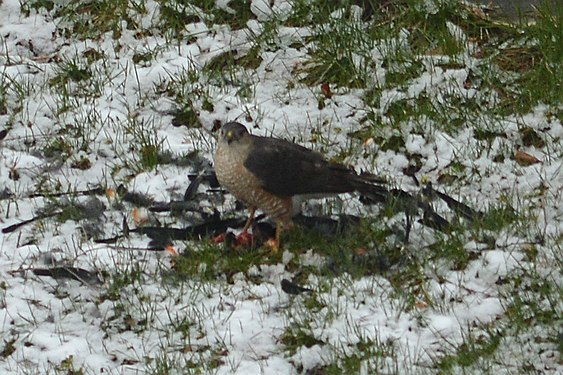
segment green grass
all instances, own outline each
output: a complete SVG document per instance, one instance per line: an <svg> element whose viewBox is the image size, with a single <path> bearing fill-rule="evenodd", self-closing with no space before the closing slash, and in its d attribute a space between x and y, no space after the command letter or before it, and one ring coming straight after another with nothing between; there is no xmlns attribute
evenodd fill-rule
<svg viewBox="0 0 563 375"><path fill-rule="evenodd" d="M499 346L504 332L494 331L489 331L485 330L484 332L474 336L470 333L464 339L463 343L455 347L454 353L446 356L439 360L436 366L439 374L448 374L457 369L463 371L473 371L488 372L493 369L487 363L490 357L494 357L495 351Z"/></svg>
<svg viewBox="0 0 563 375"><path fill-rule="evenodd" d="M114 154L108 173L115 181L127 183L142 173L157 173L175 159L153 118L140 115L137 107L170 117L173 125L186 127L187 140L194 141L194 157L208 146L193 134L210 122L202 113L215 115L218 122L231 115L218 97L236 98L241 113L260 126L260 109L253 108L259 84L257 71L271 69L264 64L270 53L294 48L307 56L288 71L287 91L272 99L291 106L293 92L300 88L316 94L318 112L349 104L338 101L339 95L357 92L364 104L362 117L347 135L346 145L334 147L325 123L313 126L313 120L304 119L306 139L335 160L348 163L358 156L375 163L379 154L403 154L413 168L422 169L428 155L406 149L415 134L429 144L440 131L454 137L471 128L470 149L459 149L447 166L440 166L438 183L456 193L471 182L485 180L513 157L516 146L551 150L551 158L561 158L560 139L551 139L543 132L520 121L515 131L505 124L531 112L538 104L547 106L551 121L562 120L562 8L541 4L535 24L509 24L485 17L457 1L443 1L434 9L427 2L411 0L392 2L366 1L363 18L355 19L351 1L295 0L289 14L274 14L241 45L226 46L203 63L186 59L185 68L163 74L149 92L138 93L124 119L105 116L93 105L112 79L109 52L94 47L58 61L41 90L54 94L54 103L47 104L57 126L51 134L34 136L41 145L38 153L52 162L67 163L74 171L89 171L100 156L94 142L103 134ZM495 204L483 209L485 217L472 223L452 215L453 232L433 235L433 243L404 244L404 216L396 206L374 211L355 228L336 235L300 225L282 235L283 251L275 254L264 248L241 251L228 250L205 239L180 244L181 253L171 269L145 270L132 255L129 267L107 274L96 305L112 304L103 328L109 334L129 331L140 336L157 323L155 310L158 303L142 291L147 279L158 284L171 296L178 288L190 296L207 294L209 285L233 285L240 279L255 285L265 282L255 269L281 264L300 286L316 281L314 292L290 298L286 319L290 321L278 338L286 358L315 345L328 347L328 363L309 371L322 374L396 372L403 368L396 343L363 336L347 347L331 343L316 330L346 315L341 301L329 295L348 296L350 285L369 277L376 281L371 294L379 293L377 282L389 287L390 293L380 297L421 320L415 323L424 326L423 309L449 314L455 304L432 288L449 286L447 276L465 273L506 238L517 237L522 243L506 251L523 255L512 274L500 276L493 288L500 293L504 311L499 320L464 328L460 342L443 342L443 354L432 359L428 372L491 372L510 363L502 356L525 344L528 336L560 352L561 294L558 270L562 265L560 246L547 257L545 245L562 242L543 233L535 206L545 193L541 188L524 197L505 188ZM218 34L223 27L238 31L256 20L248 1L229 2L234 14L218 7L215 1L157 1L159 12L149 15L144 2L96 0L61 3L43 0L21 1L23 14L38 13L55 20L59 37L97 42L111 38L115 54L126 53L121 37L144 38L163 37L169 45L179 49L197 42L199 35L190 33L187 26L202 22ZM226 362L228 344L192 348L189 337L201 335L204 317L190 314L169 317L168 328L159 327L172 342L174 333L182 337L180 346L141 358L153 374L164 374L174 370L198 373L212 371ZM0 115L5 116L8 130L23 125L34 128L21 119L32 116L21 103L34 92L34 83L15 81L0 71ZM167 47L149 47L129 53L132 73L151 66ZM437 83L439 90L411 88L436 70L469 72L462 79L454 76ZM62 209L54 226L87 220L71 198L70 203L51 206ZM38 182L37 191L48 193L62 190L64 176L45 174ZM491 155L493 162L485 173L470 168L466 158ZM310 35L281 40L279 31L288 26L308 28ZM55 372L82 373L71 357L53 365ZM16 343L7 338L3 344L0 355L10 357ZM517 372L533 371L529 363L519 360ZM338 118L329 126L335 135L342 135ZM320 257L320 264L307 264L305 253ZM470 240L486 249L481 252L465 248ZM361 331L352 320L345 325L355 335ZM119 101L124 91L117 82L113 88ZM346 301L361 304L360 292ZM171 103L171 111L162 107L164 97ZM108 211L108 222L120 216ZM37 223L37 234L49 228ZM322 91L328 85L336 98ZM286 120L280 117L279 135ZM554 269L546 274L541 266Z"/></svg>
<svg viewBox="0 0 563 375"><path fill-rule="evenodd" d="M192 278L196 277L201 280L210 281L220 278L232 282L234 276L242 272L247 272L250 267L262 264L267 259L264 255L269 253L268 249L245 250L225 249L222 245L204 244L201 246L194 247L190 246L175 260L174 271L168 275L173 280L181 280L187 277Z"/></svg>

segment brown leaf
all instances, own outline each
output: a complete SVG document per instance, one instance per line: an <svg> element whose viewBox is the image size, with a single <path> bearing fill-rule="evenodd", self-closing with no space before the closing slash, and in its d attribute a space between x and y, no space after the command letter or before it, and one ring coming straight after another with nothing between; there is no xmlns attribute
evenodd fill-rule
<svg viewBox="0 0 563 375"><path fill-rule="evenodd" d="M426 302L419 300L415 302L415 305L418 310L425 309L429 306L428 305Z"/></svg>
<svg viewBox="0 0 563 375"><path fill-rule="evenodd" d="M364 247L357 247L359 248L355 248L354 251L356 255L363 256L367 254L368 253L368 249Z"/></svg>
<svg viewBox="0 0 563 375"><path fill-rule="evenodd" d="M520 150L517 150L514 155L513 158L519 165L524 166L528 166L534 164L542 162L534 156Z"/></svg>
<svg viewBox="0 0 563 375"><path fill-rule="evenodd" d="M326 82L321 85L321 91L326 98L330 99L333 95L332 91L331 93L330 85Z"/></svg>

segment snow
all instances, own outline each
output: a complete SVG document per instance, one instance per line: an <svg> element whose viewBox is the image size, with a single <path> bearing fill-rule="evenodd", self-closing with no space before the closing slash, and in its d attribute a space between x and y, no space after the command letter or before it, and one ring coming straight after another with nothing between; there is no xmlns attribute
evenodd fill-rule
<svg viewBox="0 0 563 375"><path fill-rule="evenodd" d="M120 245L97 244L83 235L81 221L31 223L12 233L0 233L0 346L14 340L15 351L0 360L0 374L52 372L67 362L89 374L152 372L163 357L184 366L190 362L216 374L294 374L332 363L339 352L355 354L357 343L371 341L392 346L398 362L427 366L446 349L463 341L467 327L490 324L505 313L497 281L528 264L521 246L530 239L510 230L497 235L493 247L468 238L464 249L480 254L461 271L436 264L441 280L430 275L424 291L437 304L408 311L386 276L374 275L354 278L344 273L328 280L311 274L307 282L313 293L291 297L280 290L280 280L296 276L288 265L294 262L301 267L321 268L323 257L308 248L298 257L287 251L279 264L255 266L226 280L223 275L212 281L196 278L171 285L161 280L161 271L170 269L171 255L144 251L148 238L137 236ZM118 42L108 33L95 40L78 41L57 35L56 23L41 11L25 17L17 0L0 1L0 74L8 89L2 93L10 110L23 106L13 119L7 114L0 115L0 130L10 123L8 137L0 142L0 195L6 187L15 197L0 200L0 228L34 217L49 201L29 196L40 188L52 188L61 182L60 191L83 190L102 182L114 188L124 182L128 189L164 202L181 197L193 169L167 165L129 177L130 170L113 170L125 160L134 164L132 127L136 125L156 136L175 156L196 152L211 161L214 142L205 130L172 127L173 99L155 94L155 87L192 71L199 72L205 63L229 50L248 51L251 37L260 33L266 20L288 14L293 2L253 0L250 8L255 17L243 31L220 25L210 28L200 21L185 26L196 42L178 45L156 36L137 37L126 28ZM546 199L534 200L533 213L546 236L554 242L563 230L561 199L563 183L561 144L563 125L549 115L549 108L538 106L530 113L495 123L507 137L494 139L487 154L475 155L480 145L469 129L452 135L440 130L405 135L405 152L421 155L422 171L437 187L440 173L458 159L475 174L473 185L457 187L456 193L481 209L496 204L501 195L512 192L531 200L538 189L547 189ZM302 40L312 34L308 28L280 27L277 42L285 47L262 53L263 62L251 75L237 75L231 83L222 87L208 82L185 83L206 92L216 111L200 111L200 122L209 131L216 119L244 121L254 134L294 139L329 155L335 151L313 141L312 134L318 131L329 144L347 145L347 133L356 130L365 111L360 91L336 88L325 109L318 106L319 89L292 80L292 71L307 61L306 52L289 47L293 40ZM425 57L425 71L405 87L383 89L377 110L381 115L396 101L416 98L423 94L440 103L452 96L470 98L490 95L462 85L474 60L466 55L463 69L447 69L433 66L442 56ZM92 47L108 56L106 62L94 61L88 66L99 84L92 99L77 96L79 81L63 85L69 93L64 111L61 88L49 87L49 81L59 73L58 61L75 62L85 68L83 53ZM133 281L115 286L122 298L110 297L108 285L87 285L77 281L35 276L31 269L63 264L132 277ZM414 189L412 181L400 173L410 162L404 153L363 145L368 156L352 155L348 163L389 176L403 189ZM86 157L93 163L86 171L43 158L40 153L63 131L81 133L88 149L72 155L70 161ZM509 158L522 124L548 136L548 148L524 148L542 162L525 168ZM100 225L109 238L119 232L127 210L106 197L99 198L105 209ZM373 48L375 82L385 83L385 71L377 61L394 50L406 47L407 30L397 40ZM282 342L282 334L292 327L308 327L308 334L324 344L301 345L292 352ZM411 241L412 251L435 241L428 229L414 225ZM145 65L132 63L134 53L152 51L156 58ZM469 45L462 30L452 23L447 25L454 35ZM253 94L244 100L236 93L246 83ZM351 202L343 210L356 215L363 205ZM563 370L560 362L543 355L555 372ZM397 364L384 356L378 364L388 370ZM158 217L171 227L181 223L173 217ZM157 3L147 2L150 8L144 22L148 25ZM30 93L19 96L11 82L15 82ZM498 152L507 156L503 163L491 162ZM549 253L550 243L536 246L538 252ZM231 1L218 1L218 6L229 11ZM98 119L96 128L84 126L92 117ZM313 299L317 310L312 313L305 306ZM10 170L18 170L20 179L10 179ZM435 2L426 2L426 7L434 11ZM197 242L179 248L198 248ZM83 204L89 197L78 197Z"/></svg>

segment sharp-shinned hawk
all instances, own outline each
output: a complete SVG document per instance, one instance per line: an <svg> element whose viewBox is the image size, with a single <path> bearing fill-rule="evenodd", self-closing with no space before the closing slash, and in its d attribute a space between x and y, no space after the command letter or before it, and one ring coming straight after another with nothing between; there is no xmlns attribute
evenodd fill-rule
<svg viewBox="0 0 563 375"><path fill-rule="evenodd" d="M251 135L243 124L231 121L221 128L214 160L214 166L217 178L221 185L251 209L251 215L244 230L250 225L256 209L260 209L277 222L275 249L279 244L279 231L291 225L291 217L300 210L296 203L308 197L319 197L355 191L377 193L378 185L382 180L372 175L360 175L345 165L329 161L324 156L317 152L285 140Z"/></svg>

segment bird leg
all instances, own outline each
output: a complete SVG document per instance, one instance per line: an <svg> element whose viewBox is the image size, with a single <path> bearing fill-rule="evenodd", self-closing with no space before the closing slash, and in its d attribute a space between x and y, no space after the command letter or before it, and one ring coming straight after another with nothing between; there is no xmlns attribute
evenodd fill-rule
<svg viewBox="0 0 563 375"><path fill-rule="evenodd" d="M282 222L278 221L276 223L275 241L272 245L272 251L274 254L277 253L280 247L280 240L281 232L283 228L283 226Z"/></svg>
<svg viewBox="0 0 563 375"><path fill-rule="evenodd" d="M271 238L267 240L264 244L264 245L270 249L272 254L276 254L278 251L280 247L280 235L282 228L282 223L279 221L276 222L275 238Z"/></svg>
<svg viewBox="0 0 563 375"><path fill-rule="evenodd" d="M252 224L253 222L256 209L256 207L251 207L250 210L250 214L242 230L243 233L246 233Z"/></svg>
<svg viewBox="0 0 563 375"><path fill-rule="evenodd" d="M281 242L280 241L281 233L283 230L290 229L293 225L294 224L290 221L276 221L276 226L275 239L270 240L267 244L271 249L273 254L277 253L281 246L280 247Z"/></svg>

